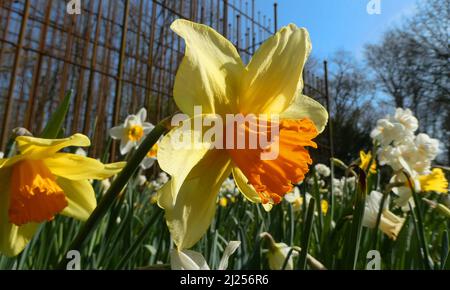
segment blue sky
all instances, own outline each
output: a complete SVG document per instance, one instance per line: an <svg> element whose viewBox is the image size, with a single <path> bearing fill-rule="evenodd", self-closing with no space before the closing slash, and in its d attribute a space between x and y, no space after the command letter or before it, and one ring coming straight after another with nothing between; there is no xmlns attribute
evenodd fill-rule
<svg viewBox="0 0 450 290"><path fill-rule="evenodd" d="M334 51L341 49L352 51L357 58L363 58L364 44L377 42L385 30L399 22L406 15L410 15L414 13L417 0L380 0L381 4L381 14L368 15L366 7L370 0L278 0L278 27L292 23L294 23L309 30L313 46L313 54L320 59L327 59L331 57ZM262 13L272 17L273 15L273 0L256 0L256 6Z"/></svg>

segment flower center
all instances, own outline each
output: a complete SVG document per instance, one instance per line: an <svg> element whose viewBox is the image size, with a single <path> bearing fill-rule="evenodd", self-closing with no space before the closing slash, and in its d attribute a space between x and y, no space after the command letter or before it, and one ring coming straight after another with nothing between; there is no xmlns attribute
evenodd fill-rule
<svg viewBox="0 0 450 290"><path fill-rule="evenodd" d="M262 125L258 122L257 131L259 137L262 133L266 139L272 141L269 146L252 149L247 146L243 149L228 149L228 152L234 162L244 174L259 195L263 203L273 202L274 204L281 202L283 196L292 190L293 186L303 180L309 169L308 167L312 162L308 152L303 146L317 147L316 143L311 140L319 134L312 121L306 118L299 120L282 120L279 122L267 122ZM274 152L278 153L275 158L261 158L263 153ZM246 124L245 132L246 136L253 134L256 127L251 128ZM274 126L278 126L278 132L274 131Z"/></svg>
<svg viewBox="0 0 450 290"><path fill-rule="evenodd" d="M33 222L37 223L53 219L55 215L63 210L68 204L64 192L58 185L54 176L41 160L23 160L14 165L12 169L11 182L11 191L9 211L8 213L10 222L18 226Z"/></svg>
<svg viewBox="0 0 450 290"><path fill-rule="evenodd" d="M139 141L143 137L144 133L143 127L139 125L132 125L128 130L128 139L131 141Z"/></svg>
<svg viewBox="0 0 450 290"><path fill-rule="evenodd" d="M158 144L154 144L152 148L148 151L147 156L149 158L156 158L158 149Z"/></svg>

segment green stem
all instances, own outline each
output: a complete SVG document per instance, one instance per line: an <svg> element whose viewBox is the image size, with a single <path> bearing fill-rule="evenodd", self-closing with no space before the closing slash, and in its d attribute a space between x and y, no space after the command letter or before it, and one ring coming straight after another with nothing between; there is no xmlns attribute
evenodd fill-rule
<svg viewBox="0 0 450 290"><path fill-rule="evenodd" d="M312 227L312 225L314 220L315 202L316 202L314 198L311 198L309 203L306 220L305 221L305 227L303 233L301 248L303 250L301 250L299 259L298 264L300 270L306 270L307 256L308 251L310 242L310 238Z"/></svg>
<svg viewBox="0 0 450 290"><path fill-rule="evenodd" d="M139 147L135 152L117 177L113 182L111 186L99 203L98 205L81 229L71 244L68 250L80 250L82 246L96 228L101 220L105 215L117 197L138 168L141 162L149 151L158 140L167 130L166 124L167 120L163 120L158 124L155 127L147 136ZM66 264L64 256L56 268L60 269L64 269Z"/></svg>
<svg viewBox="0 0 450 290"><path fill-rule="evenodd" d="M427 270L431 270L432 268L429 257L427 242L425 236L422 209L421 204L410 178L409 174L403 172L406 177L413 196L413 198L416 208L416 217L413 216L414 221L417 217L417 223L414 223L417 232L419 237L420 246L422 251L421 255L423 258L426 271ZM414 210L410 204L411 211Z"/></svg>

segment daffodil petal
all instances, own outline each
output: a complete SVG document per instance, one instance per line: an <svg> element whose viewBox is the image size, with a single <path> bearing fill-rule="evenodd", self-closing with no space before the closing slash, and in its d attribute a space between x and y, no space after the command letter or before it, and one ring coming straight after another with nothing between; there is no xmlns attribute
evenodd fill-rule
<svg viewBox="0 0 450 290"><path fill-rule="evenodd" d="M248 179L247 178L241 170L237 167L233 167L232 171L234 180L235 180L236 185L239 190L244 196L245 198L254 203L261 203L261 199L260 197L252 185L248 183Z"/></svg>
<svg viewBox="0 0 450 290"><path fill-rule="evenodd" d="M180 19L173 22L171 29L185 40L186 44L185 55L176 75L174 86L174 100L182 112L190 116L194 116L194 106L202 106L203 113L227 113L232 112L233 103L234 98L238 95L240 80L244 71L244 66L236 49L227 39L208 26Z"/></svg>
<svg viewBox="0 0 450 290"><path fill-rule="evenodd" d="M172 175L172 179L164 186L160 190L158 194L158 203L165 211L166 221L174 241L180 250L192 247L204 234L211 223L215 213L217 197L218 192L223 182L229 175L231 171L231 162L228 155L224 150L210 150L204 156L195 166L191 168L184 179L179 179L177 175ZM178 165L183 164L182 160L173 159Z"/></svg>
<svg viewBox="0 0 450 290"><path fill-rule="evenodd" d="M240 241L230 241L227 245L225 249L222 257L218 267L218 270L226 270L228 267L228 262L230 257L239 247L241 243Z"/></svg>
<svg viewBox="0 0 450 290"><path fill-rule="evenodd" d="M73 180L99 179L99 180L108 178L120 172L125 165L125 162L121 162L109 164L104 164L97 160L92 158L84 157L79 155L66 153L58 153L45 159L44 160L45 165L49 168L52 173L57 176Z"/></svg>
<svg viewBox="0 0 450 290"><path fill-rule="evenodd" d="M185 250L181 251L174 249L170 252L171 260L171 269L174 270L210 270L210 269L203 255L197 252L189 250Z"/></svg>
<svg viewBox="0 0 450 290"><path fill-rule="evenodd" d="M9 207L9 200L10 192L9 194L10 182L10 169L0 169L0 183L2 186L0 190L0 253L12 257L18 255L27 245L34 235L39 225L35 223L30 223L19 227L13 224L9 223L8 211Z"/></svg>
<svg viewBox="0 0 450 290"><path fill-rule="evenodd" d="M114 127L109 130L109 133L112 139L116 140L121 139L124 137L125 131L124 127L122 125Z"/></svg>
<svg viewBox="0 0 450 290"><path fill-rule="evenodd" d="M281 119L300 119L307 118L311 120L320 134L323 131L328 121L328 113L326 109L318 102L311 98L300 93L289 106L280 116Z"/></svg>
<svg viewBox="0 0 450 290"><path fill-rule="evenodd" d="M79 180L75 181L59 177L61 178L57 178L57 183L63 190L67 200L68 206L60 213L62 214L82 221L86 221L97 205L94 191L91 185L88 180Z"/></svg>
<svg viewBox="0 0 450 290"><path fill-rule="evenodd" d="M84 135L80 134L75 134L72 136L67 138L61 139L45 139L25 136L21 136L16 138L16 142L19 150L21 154L35 157L38 156L45 156L52 155L57 152L66 147L73 146L83 147L90 146L90 141L88 137Z"/></svg>
<svg viewBox="0 0 450 290"><path fill-rule="evenodd" d="M239 108L241 113L246 114L252 113L256 114L265 113L270 113L275 114L283 112L292 102L297 95L302 92L303 86L302 73L304 65L311 50L311 44L308 32L302 28L298 28L295 24L290 24L279 31L263 43L253 57L247 67L243 80L242 89L239 100Z"/></svg>
<svg viewBox="0 0 450 290"><path fill-rule="evenodd" d="M120 151L121 155L125 155L133 149L133 147L136 147L138 143L128 140L128 138L122 138L120 144Z"/></svg>
<svg viewBox="0 0 450 290"><path fill-rule="evenodd" d="M141 108L137 114L138 118L140 119L142 123L146 121L147 115L147 110L145 108Z"/></svg>

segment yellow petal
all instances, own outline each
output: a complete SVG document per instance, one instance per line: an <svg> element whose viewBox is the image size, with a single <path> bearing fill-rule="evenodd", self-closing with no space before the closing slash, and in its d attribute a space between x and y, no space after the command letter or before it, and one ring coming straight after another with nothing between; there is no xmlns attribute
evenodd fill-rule
<svg viewBox="0 0 450 290"><path fill-rule="evenodd" d="M232 101L238 94L239 83L244 70L244 66L234 46L226 39L210 27L185 20L180 19L173 22L171 29L185 40L186 44L185 55L176 75L174 86L174 98L177 105L183 113L194 116L194 106L202 106L203 113L215 113L220 114L232 112Z"/></svg>
<svg viewBox="0 0 450 290"><path fill-rule="evenodd" d="M433 168L431 173L427 175L423 175L419 176L419 180L421 187L422 191L426 192L433 191L440 193L446 194L448 191L448 182L442 169L438 168Z"/></svg>
<svg viewBox="0 0 450 290"><path fill-rule="evenodd" d="M254 203L261 203L261 199L260 197L252 185L248 183L248 179L238 167L233 167L232 171L234 180L235 180L236 185L239 190L244 196L246 199Z"/></svg>
<svg viewBox="0 0 450 290"><path fill-rule="evenodd" d="M320 103L309 97L302 94L299 94L289 106L280 116L281 119L300 119L307 118L311 120L314 124L320 134L324 130L326 125L328 121L328 114L326 110Z"/></svg>
<svg viewBox="0 0 450 290"><path fill-rule="evenodd" d="M88 137L84 135L80 134L76 134L70 137L62 139L45 139L23 136L17 137L16 140L18 148L21 153L25 155L44 156L48 156L53 154L57 152L66 147L73 146L82 146L80 147L90 146L90 141Z"/></svg>
<svg viewBox="0 0 450 290"><path fill-rule="evenodd" d="M239 100L239 106L240 112L245 114L252 113L280 113L286 110L298 94L300 94L303 88L302 71L307 58L311 50L311 45L308 33L305 29L299 28L292 23L279 31L262 44L251 60L247 67L247 71L243 78L242 91Z"/></svg>
<svg viewBox="0 0 450 290"><path fill-rule="evenodd" d="M10 195L9 191L10 185L10 169L0 169L0 182L1 186L0 191L0 253L10 257L18 255L26 246L33 237L39 225L35 223L30 223L19 227L10 223L9 222L8 212L9 206L9 197Z"/></svg>
<svg viewBox="0 0 450 290"><path fill-rule="evenodd" d="M87 180L80 180L76 181L63 178L58 178L57 183L63 190L67 200L68 206L60 213L62 214L82 221L86 221L95 208L97 204L94 191L89 181Z"/></svg>
<svg viewBox="0 0 450 290"><path fill-rule="evenodd" d="M185 178L181 179L176 175L172 175L172 179L162 188L160 189L158 199L159 206L165 210L166 221L174 241L179 249L191 248L206 232L214 217L216 206L216 201L218 192L223 182L229 175L231 171L230 159L224 150L209 150L196 165L191 168ZM172 161L181 167L182 162L176 159Z"/></svg>
<svg viewBox="0 0 450 290"><path fill-rule="evenodd" d="M97 160L79 155L66 153L58 153L45 159L44 160L45 165L49 168L52 173L57 176L73 180L98 179L106 179L120 172L125 165L125 162L121 162L109 164L104 164Z"/></svg>

